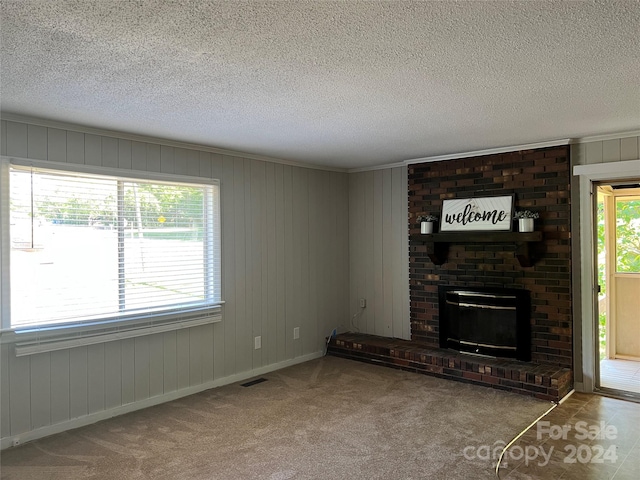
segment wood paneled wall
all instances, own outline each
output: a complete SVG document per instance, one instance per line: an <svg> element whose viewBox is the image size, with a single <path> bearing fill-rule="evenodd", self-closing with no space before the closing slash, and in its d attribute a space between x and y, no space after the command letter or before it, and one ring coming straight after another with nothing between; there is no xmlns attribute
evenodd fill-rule
<svg viewBox="0 0 640 480"><path fill-rule="evenodd" d="M630 136L628 137L574 144L571 148L571 156L573 165L581 165L624 161L629 160L635 160L640 158L640 136Z"/></svg>
<svg viewBox="0 0 640 480"><path fill-rule="evenodd" d="M222 212L223 322L188 329L16 358L11 344L3 344L0 353L1 385L1 436L5 439L91 415L121 410L123 406L145 406L157 397L173 397L237 379L322 353L326 337L332 329L348 323L349 268L348 177L346 173L317 170L141 141L85 133L11 121L1 121L0 152L4 156L172 174L179 180L181 175L220 179ZM262 349L254 350L254 336L262 336ZM293 340L293 327L300 327L300 339ZM402 220L406 232L406 214Z"/></svg>
<svg viewBox="0 0 640 480"><path fill-rule="evenodd" d="M346 330L397 338L410 339L409 299L407 166L349 174L349 181L350 291L349 310L351 323ZM361 310L358 302L364 297L367 306Z"/></svg>

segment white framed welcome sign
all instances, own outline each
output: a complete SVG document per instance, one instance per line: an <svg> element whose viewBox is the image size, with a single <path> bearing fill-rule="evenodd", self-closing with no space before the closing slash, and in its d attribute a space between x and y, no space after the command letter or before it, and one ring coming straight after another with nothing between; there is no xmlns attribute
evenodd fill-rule
<svg viewBox="0 0 640 480"><path fill-rule="evenodd" d="M485 197L443 200L440 232L487 231L511 231L512 225L514 195Z"/></svg>

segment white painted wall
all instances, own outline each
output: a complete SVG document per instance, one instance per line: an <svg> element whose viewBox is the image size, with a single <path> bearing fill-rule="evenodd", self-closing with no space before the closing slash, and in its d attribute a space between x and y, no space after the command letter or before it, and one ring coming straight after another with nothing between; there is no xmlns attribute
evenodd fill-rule
<svg viewBox="0 0 640 480"><path fill-rule="evenodd" d="M410 339L408 232L408 170L406 166L388 168L349 174L349 250L350 284L349 310L352 320L347 330L389 337ZM362 298L366 299L366 308L361 309L358 302Z"/></svg>
<svg viewBox="0 0 640 480"><path fill-rule="evenodd" d="M593 250L590 244L585 250L581 237L581 212L583 218L588 217L590 208L588 196L582 195L580 178L572 176L571 190L572 214L572 257L574 332L574 377L577 391L593 391L596 364L595 351L595 329L594 310L591 305L593 298L584 298L587 291L593 291L593 281L585 285L584 278L590 276L594 270L594 259L587 251ZM600 139L595 138L591 141L576 143L571 146L571 158L572 166L587 165L611 164L611 175L601 176L612 178L616 176L614 164L640 159L640 135L632 135L607 137ZM629 172L620 175L640 177L640 168L636 173Z"/></svg>
<svg viewBox="0 0 640 480"><path fill-rule="evenodd" d="M241 379L321 355L330 330L348 325L349 267L348 174L318 170L166 145L153 141L140 141L11 121L0 121L0 154L4 156L103 166L117 169L145 171L221 179L223 288L223 322L170 332L16 358L11 344L3 344L0 350L0 431L4 448L15 438L31 439ZM254 350L254 336L262 335L262 349ZM293 327L300 327L300 339L293 340Z"/></svg>

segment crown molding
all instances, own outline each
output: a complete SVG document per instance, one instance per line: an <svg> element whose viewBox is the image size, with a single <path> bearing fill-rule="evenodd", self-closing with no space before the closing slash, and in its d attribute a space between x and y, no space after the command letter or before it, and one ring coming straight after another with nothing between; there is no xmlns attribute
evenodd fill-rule
<svg viewBox="0 0 640 480"><path fill-rule="evenodd" d="M467 158L481 156L525 150L544 148L556 146L567 145L571 143L571 139L561 139L557 140L527 144L492 148L488 149L433 156L416 158L394 163L369 167L365 167L353 169L349 169L347 173L357 173L361 172L406 166L414 164Z"/></svg>
<svg viewBox="0 0 640 480"><path fill-rule="evenodd" d="M472 151L428 157L407 160L404 162L408 165L419 163L433 162L440 161L473 157L497 154L506 153L524 150L528 150L567 145L571 143L571 139L560 139L556 140L541 142L492 148L488 149Z"/></svg>
<svg viewBox="0 0 640 480"><path fill-rule="evenodd" d="M218 154L310 169L342 173L357 173L403 167L414 164L459 159L524 150L544 148L556 146L581 144L640 136L640 130L590 136L500 147L441 155L415 158L393 163L355 168L350 169L346 168L324 166L231 150L149 136L133 134L125 132L91 127L64 122L33 117L5 112L0 112L0 118L3 120L61 129L84 133L157 144Z"/></svg>
<svg viewBox="0 0 640 480"><path fill-rule="evenodd" d="M555 146L582 144L601 141L615 140L632 137L640 137L640 130L631 131L574 138L556 140L520 145L508 146L488 149L435 156L417 158L394 163L375 166L349 169L347 173L355 173L407 166L412 164L441 161L465 158L517 151L550 147Z"/></svg>
<svg viewBox="0 0 640 480"><path fill-rule="evenodd" d="M50 128L54 128L88 134L91 134L147 143L151 143L179 148L195 150L241 158L249 159L310 169L344 173L348 172L347 168L330 167L260 155L224 149L191 143L172 140L156 137L98 128L64 122L33 117L5 112L0 112L0 119L13 122L30 124Z"/></svg>
<svg viewBox="0 0 640 480"><path fill-rule="evenodd" d="M606 134L590 136L583 137L571 140L571 144L580 144L601 141L615 140L624 138L635 137L640 137L640 130L634 130L636 131L631 131L619 133Z"/></svg>
<svg viewBox="0 0 640 480"><path fill-rule="evenodd" d="M407 165L406 161L402 161L400 162L392 163L366 167L361 167L349 169L347 171L348 174L354 173L358 173L372 171L388 169L400 167L406 167Z"/></svg>

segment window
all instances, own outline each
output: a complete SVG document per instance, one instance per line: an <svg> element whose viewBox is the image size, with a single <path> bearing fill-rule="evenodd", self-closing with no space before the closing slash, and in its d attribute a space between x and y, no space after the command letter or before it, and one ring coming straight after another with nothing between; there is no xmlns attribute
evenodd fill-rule
<svg viewBox="0 0 640 480"><path fill-rule="evenodd" d="M180 313L204 310L220 303L220 265L219 194L217 184L193 184L81 173L10 165L9 172L10 321L8 327L13 329L95 324L124 320L159 319Z"/></svg>
<svg viewBox="0 0 640 480"><path fill-rule="evenodd" d="M636 195L623 196L615 198L616 220L616 272L621 273L640 273L640 196L638 196L636 191Z"/></svg>

